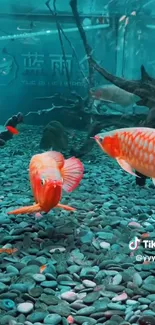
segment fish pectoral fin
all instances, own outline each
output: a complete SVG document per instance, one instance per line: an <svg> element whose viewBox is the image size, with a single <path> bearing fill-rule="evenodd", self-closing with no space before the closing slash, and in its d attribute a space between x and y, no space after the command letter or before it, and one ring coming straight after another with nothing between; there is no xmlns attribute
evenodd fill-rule
<svg viewBox="0 0 155 325"><path fill-rule="evenodd" d="M42 211L42 210L39 204L35 204L31 206L28 206L22 207L12 211L7 212L8 215L12 214L16 215L21 214L30 214Z"/></svg>
<svg viewBox="0 0 155 325"><path fill-rule="evenodd" d="M63 179L63 190L67 192L72 192L79 184L83 176L84 170L83 164L82 163L78 158L72 157L65 160L64 166L61 170L61 174Z"/></svg>
<svg viewBox="0 0 155 325"><path fill-rule="evenodd" d="M59 204L61 203L57 204L56 208L61 208L67 211L75 211L76 209L70 206L61 204Z"/></svg>
<svg viewBox="0 0 155 325"><path fill-rule="evenodd" d="M152 178L152 181L155 186L155 178Z"/></svg>
<svg viewBox="0 0 155 325"><path fill-rule="evenodd" d="M140 178L140 176L139 176L135 173L133 172L132 168L125 160L120 158L116 158L116 159L118 163L121 167L121 168L127 172L132 175Z"/></svg>

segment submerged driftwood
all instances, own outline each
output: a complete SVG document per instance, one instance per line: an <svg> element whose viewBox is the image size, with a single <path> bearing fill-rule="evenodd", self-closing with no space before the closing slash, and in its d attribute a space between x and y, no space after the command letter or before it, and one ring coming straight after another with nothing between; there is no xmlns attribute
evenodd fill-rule
<svg viewBox="0 0 155 325"><path fill-rule="evenodd" d="M10 126L15 128L17 125L18 124L23 122L23 115L20 111L17 115L14 115L8 119L4 125L4 127L6 126ZM11 132L6 129L6 131L0 132L0 145L1 147L5 145L6 141L10 140L11 138L12 140L13 134Z"/></svg>

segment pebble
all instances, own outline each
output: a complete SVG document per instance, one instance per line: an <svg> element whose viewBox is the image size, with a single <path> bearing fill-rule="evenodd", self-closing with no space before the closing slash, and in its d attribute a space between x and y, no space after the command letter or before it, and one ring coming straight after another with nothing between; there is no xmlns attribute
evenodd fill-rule
<svg viewBox="0 0 155 325"><path fill-rule="evenodd" d="M115 285L119 285L122 281L122 275L119 273L120 274L116 274L113 279L112 284Z"/></svg>
<svg viewBox="0 0 155 325"><path fill-rule="evenodd" d="M143 284L142 287L143 289L148 291L152 293L154 293L155 291L155 284L151 284L147 283L148 284Z"/></svg>
<svg viewBox="0 0 155 325"><path fill-rule="evenodd" d="M17 307L17 311L21 313L26 314L30 313L33 309L34 307L32 303L28 302L23 302L25 303L20 303Z"/></svg>
<svg viewBox="0 0 155 325"><path fill-rule="evenodd" d="M41 286L48 288L56 288L57 286L57 282L55 281L43 281L42 283L41 281Z"/></svg>
<svg viewBox="0 0 155 325"><path fill-rule="evenodd" d="M59 324L61 321L62 317L60 315L56 314L50 314L46 316L44 320L44 324L55 325Z"/></svg>
<svg viewBox="0 0 155 325"><path fill-rule="evenodd" d="M96 287L96 283L92 281L88 280L83 280L82 282L86 288L92 288Z"/></svg>
<svg viewBox="0 0 155 325"><path fill-rule="evenodd" d="M100 292L91 292L93 293L89 293L83 298L83 302L86 303L93 303L100 298Z"/></svg>
<svg viewBox="0 0 155 325"><path fill-rule="evenodd" d="M114 297L113 296L112 301L116 302L114 301L118 302L116 301L122 301L127 300L128 297L126 293L125 292L120 295Z"/></svg>
<svg viewBox="0 0 155 325"><path fill-rule="evenodd" d="M43 321L48 314L48 312L40 311L35 311L33 312L29 315L27 316L27 320L33 323L38 322L39 322Z"/></svg>
<svg viewBox="0 0 155 325"><path fill-rule="evenodd" d="M32 276L35 281L38 282L42 282L46 280L46 279L45 275L41 274L35 274Z"/></svg>
<svg viewBox="0 0 155 325"><path fill-rule="evenodd" d="M61 298L69 302L72 302L76 300L77 298L77 294L75 292L71 291L66 291L68 292L65 292L61 294Z"/></svg>
<svg viewBox="0 0 155 325"><path fill-rule="evenodd" d="M81 309L77 311L76 315L79 315L88 316L94 312L95 312L95 308L92 306L88 307L81 308Z"/></svg>
<svg viewBox="0 0 155 325"><path fill-rule="evenodd" d="M134 273L133 278L133 283L138 286L138 287L142 285L143 281L139 273L135 272L137 273Z"/></svg>
<svg viewBox="0 0 155 325"><path fill-rule="evenodd" d="M97 320L94 319L90 317L82 316L74 316L74 321L78 324L84 324L82 323L86 322L90 325L94 325L97 324Z"/></svg>

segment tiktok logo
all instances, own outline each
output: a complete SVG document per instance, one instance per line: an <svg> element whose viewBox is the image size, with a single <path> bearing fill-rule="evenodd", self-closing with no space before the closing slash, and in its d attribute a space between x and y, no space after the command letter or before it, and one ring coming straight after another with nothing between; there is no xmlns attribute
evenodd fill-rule
<svg viewBox="0 0 155 325"><path fill-rule="evenodd" d="M129 244L130 251L131 250L137 250L140 242L141 241L137 238L139 237L135 237Z"/></svg>

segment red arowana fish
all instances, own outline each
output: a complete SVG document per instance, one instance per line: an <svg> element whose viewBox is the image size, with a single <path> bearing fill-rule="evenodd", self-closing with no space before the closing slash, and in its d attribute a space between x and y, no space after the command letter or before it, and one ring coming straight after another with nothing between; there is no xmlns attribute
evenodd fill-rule
<svg viewBox="0 0 155 325"><path fill-rule="evenodd" d="M146 176L152 178L153 183L155 184L155 129L142 127L135 127L129 128L118 129L111 131L95 135L94 138L103 151L111 157L117 160L118 164L127 172L138 177L133 171L133 169Z"/></svg>
<svg viewBox="0 0 155 325"><path fill-rule="evenodd" d="M19 250L16 248L0 248L0 253L3 253L12 254L17 251Z"/></svg>
<svg viewBox="0 0 155 325"><path fill-rule="evenodd" d="M34 155L30 161L29 170L30 181L34 198L35 200L35 204L30 206L25 206L13 211L9 211L8 214L18 214L33 213L42 211L47 213L53 208L57 207L62 208L69 211L74 211L75 209L69 206L60 204L59 202L61 199L62 194L62 190L69 192L73 191L79 184L83 176L84 169L83 165L79 159L72 157L68 159L64 159L63 155L61 153L53 151L50 151Z"/></svg>

